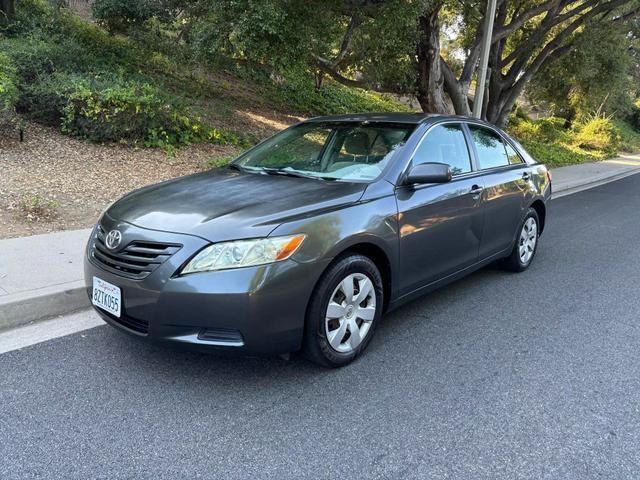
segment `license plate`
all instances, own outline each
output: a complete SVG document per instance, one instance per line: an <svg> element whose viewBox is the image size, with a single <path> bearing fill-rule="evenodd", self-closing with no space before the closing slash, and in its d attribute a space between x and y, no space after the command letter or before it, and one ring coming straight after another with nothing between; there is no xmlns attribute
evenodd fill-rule
<svg viewBox="0 0 640 480"><path fill-rule="evenodd" d="M119 318L121 314L121 289L114 285L96 277L93 277L93 281L92 304L106 311Z"/></svg>

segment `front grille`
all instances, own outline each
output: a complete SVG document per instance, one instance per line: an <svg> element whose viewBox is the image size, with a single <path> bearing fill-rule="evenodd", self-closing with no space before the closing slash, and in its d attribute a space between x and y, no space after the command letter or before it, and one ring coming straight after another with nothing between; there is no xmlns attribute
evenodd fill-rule
<svg viewBox="0 0 640 480"><path fill-rule="evenodd" d="M98 225L90 254L92 259L99 263L102 267L111 272L122 276L134 279L142 279L146 277L180 249L183 245L134 240L127 244L125 248L117 252L110 251L105 245L105 233L102 227Z"/></svg>

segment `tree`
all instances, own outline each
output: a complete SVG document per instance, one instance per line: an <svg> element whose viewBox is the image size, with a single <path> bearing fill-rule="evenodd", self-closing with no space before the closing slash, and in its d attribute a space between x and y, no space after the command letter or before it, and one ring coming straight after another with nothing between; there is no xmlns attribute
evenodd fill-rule
<svg viewBox="0 0 640 480"><path fill-rule="evenodd" d="M486 104L483 109L483 117L499 125L505 124L516 100L527 84L540 70L571 51L576 40L599 27L610 27L635 20L640 12L640 1L634 0L498 0L489 63L491 70ZM415 91L424 111L442 113L449 111L448 103L443 100L446 94L455 112L462 115L470 115L472 104L470 93L480 54L486 2L447 2L438 0L425 5L417 20L415 70L416 74ZM459 50L464 53L464 60L461 64L451 53L441 51L442 29L442 17L452 19L447 27L458 27ZM367 85L367 79L357 82L341 71L343 65L320 62L319 66L339 81L348 85Z"/></svg>
<svg viewBox="0 0 640 480"><path fill-rule="evenodd" d="M592 30L589 36L582 36L577 39L573 50L564 57L540 70L540 74L533 78L526 88L526 95L533 103L551 111L555 115L564 117L571 120L575 117L582 117L599 109L624 115L630 111L640 91L638 65L636 57L640 52L638 42L629 32L627 28L598 28ZM599 39L594 43L593 38Z"/></svg>
<svg viewBox="0 0 640 480"><path fill-rule="evenodd" d="M328 76L345 85L399 94L415 94L424 112L453 112L468 116L472 109L476 74L482 41L482 26L485 21L486 0L304 0L190 0L180 12L180 38L190 44L195 55L201 59L227 59L264 68L272 74L295 68L315 73L317 86L321 87L323 77ZM503 126L518 97L533 78L573 50L580 41L599 31L636 25L640 11L640 0L498 0L489 61L490 73L483 111L484 119Z"/></svg>
<svg viewBox="0 0 640 480"><path fill-rule="evenodd" d="M15 14L15 0L0 0L0 24L10 22Z"/></svg>

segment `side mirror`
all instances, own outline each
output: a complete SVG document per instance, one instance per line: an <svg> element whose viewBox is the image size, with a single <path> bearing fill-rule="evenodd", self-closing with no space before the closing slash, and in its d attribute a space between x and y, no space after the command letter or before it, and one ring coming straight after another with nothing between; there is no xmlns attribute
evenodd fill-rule
<svg viewBox="0 0 640 480"><path fill-rule="evenodd" d="M405 178L404 183L408 184L446 183L450 181L452 177L451 167L447 164L431 162L433 163L424 163L413 166Z"/></svg>

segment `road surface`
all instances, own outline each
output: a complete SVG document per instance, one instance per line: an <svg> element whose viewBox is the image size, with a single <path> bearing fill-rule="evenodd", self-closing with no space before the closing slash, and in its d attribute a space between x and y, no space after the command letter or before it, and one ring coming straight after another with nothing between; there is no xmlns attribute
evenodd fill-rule
<svg viewBox="0 0 640 480"><path fill-rule="evenodd" d="M554 201L534 265L524 274L508 274L492 266L386 316L367 352L356 364L340 370L323 370L297 357L288 362L280 359L224 358L168 351L136 341L105 325L0 355L0 477L4 479L50 478L159 479L363 478L542 479L640 478L640 174Z"/></svg>

